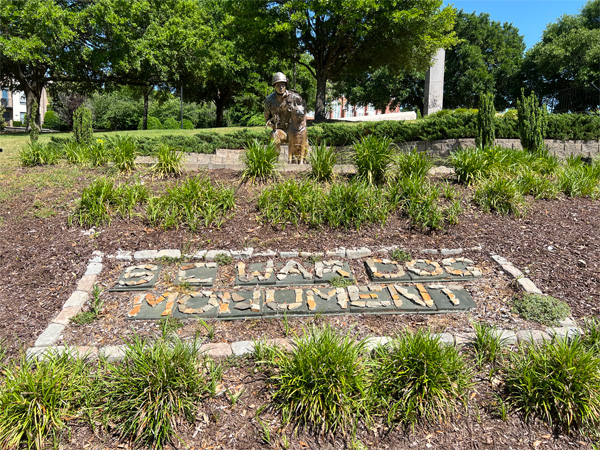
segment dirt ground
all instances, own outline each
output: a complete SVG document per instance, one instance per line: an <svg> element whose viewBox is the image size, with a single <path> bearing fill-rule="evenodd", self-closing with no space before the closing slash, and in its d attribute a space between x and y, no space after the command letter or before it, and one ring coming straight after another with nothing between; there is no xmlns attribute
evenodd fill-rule
<svg viewBox="0 0 600 450"><path fill-rule="evenodd" d="M208 176L221 183L235 186L237 204L234 216L219 229L208 229L192 234L183 229L165 231L153 228L138 217L131 220L115 218L112 223L89 234L80 228L67 226L67 217L82 189L106 170L79 170L68 185L37 183L21 185L5 180L0 205L0 339L4 339L12 358L29 347L61 308L83 274L94 249L113 255L120 249L131 250L174 248L187 252L200 249L232 249L324 251L338 247L354 248L365 246L375 249L396 245L416 255L422 248L466 248L481 246L480 252L465 253L484 267L484 279L468 286L480 308L469 314L434 316L339 316L323 319L341 328L351 328L357 336L390 334L401 327L429 326L435 331L468 331L471 319L483 320L513 329L530 326L511 313L508 301L517 291L489 258L490 253L501 254L525 272L542 291L568 302L575 320L600 313L600 241L597 234L600 221L600 202L585 198L536 201L522 218L485 214L471 206L465 193L460 223L441 232L426 234L411 229L405 217L395 215L383 226L370 226L357 230L310 229L303 226L280 229L260 223L255 198L261 186L239 185L239 173L226 170L211 171ZM540 423L524 424L518 414L509 414L507 422L498 419L489 383L483 374L473 392L468 411L459 412L449 423L424 425L414 432L361 430L358 437L367 448L380 449L428 448L469 449L508 448L519 449L592 448L581 438L555 437L547 427ZM233 408L224 394L204 402L194 427L183 429L181 448L218 448L225 449L286 448L285 439L289 440L289 448L351 448L350 439L318 440L309 433L290 429L280 430L277 414L268 413L260 417L268 422L274 436L271 446L262 441L260 424L255 418L256 409L269 398L263 382L249 362L236 361L226 368L223 385L245 387L239 403ZM96 323L65 334L66 343L105 345L135 329L143 334L159 332L155 324L141 321L132 325L116 316L122 294L106 294L106 316ZM280 319L216 322L212 342L227 342L264 336L281 337L288 333ZM94 435L88 427L75 428L67 448L124 448L128 445L111 436ZM14 168L14 179L53 177L51 168ZM101 281L108 285L121 264L107 259ZM208 340L208 332L197 324L188 324L185 333L196 332ZM141 179L157 190L171 181L158 181L142 174ZM290 323L292 331L298 331L311 319L292 319Z"/></svg>

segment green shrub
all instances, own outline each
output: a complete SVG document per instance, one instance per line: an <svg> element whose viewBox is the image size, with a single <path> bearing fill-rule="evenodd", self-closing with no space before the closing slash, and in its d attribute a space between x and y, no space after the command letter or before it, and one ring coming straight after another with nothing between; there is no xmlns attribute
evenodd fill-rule
<svg viewBox="0 0 600 450"><path fill-rule="evenodd" d="M60 156L56 148L53 144L44 144L36 141L28 143L19 153L20 163L23 167L28 167L42 165L51 165L57 163L60 157Z"/></svg>
<svg viewBox="0 0 600 450"><path fill-rule="evenodd" d="M183 122L183 129L193 129L195 128L193 122L189 119L184 119Z"/></svg>
<svg viewBox="0 0 600 450"><path fill-rule="evenodd" d="M494 174L487 178L480 180L479 184L475 192L473 200L476 204L480 206L484 212L497 212L500 214L512 214L518 216L524 213L525 202L518 184L514 179L499 175Z"/></svg>
<svg viewBox="0 0 600 450"><path fill-rule="evenodd" d="M62 123L57 113L51 110L49 110L45 113L43 123L43 127L46 128L54 130L60 130Z"/></svg>
<svg viewBox="0 0 600 450"><path fill-rule="evenodd" d="M76 142L83 145L90 145L93 140L92 113L89 109L82 105L77 109L73 115L73 131Z"/></svg>
<svg viewBox="0 0 600 450"><path fill-rule="evenodd" d="M313 226L317 226L321 224L323 220L322 215L320 210L324 202L324 195L322 191L311 182L305 181L286 180L282 182L276 183L262 190L257 201L257 206L264 221L271 224L280 226L284 229L289 224L296 226L300 223L305 223Z"/></svg>
<svg viewBox="0 0 600 450"><path fill-rule="evenodd" d="M159 119L155 117L151 116L147 116L147 130L155 130L162 129L163 127ZM143 127L143 116L139 121L137 129L142 131Z"/></svg>
<svg viewBox="0 0 600 450"><path fill-rule="evenodd" d="M495 117L496 113L493 102L494 98L493 93L489 92L488 93L482 94L480 98L480 104L477 116L477 125L476 146L482 148L493 147L495 143Z"/></svg>
<svg viewBox="0 0 600 450"><path fill-rule="evenodd" d="M559 187L554 180L546 176L540 175L532 171L526 171L516 179L519 188L523 194L531 195L536 199L553 199L557 197L559 191Z"/></svg>
<svg viewBox="0 0 600 450"><path fill-rule="evenodd" d="M167 118L163 123L162 125L162 129L180 129L181 127L181 123L172 118Z"/></svg>
<svg viewBox="0 0 600 450"><path fill-rule="evenodd" d="M245 166L241 178L243 182L249 181L254 182L258 181L263 182L277 177L276 169L279 157L279 152L274 143L271 142L265 146L257 140L253 140L246 145L242 160Z"/></svg>
<svg viewBox="0 0 600 450"><path fill-rule="evenodd" d="M74 140L65 141L62 145L62 153L64 158L71 164L83 164L86 160L87 156L87 152L86 148L81 145ZM56 145L61 145L60 143Z"/></svg>
<svg viewBox="0 0 600 450"><path fill-rule="evenodd" d="M47 447L50 442L56 447L68 423L83 416L88 407L94 402L96 395L92 375L86 363L80 359L76 359L69 351L60 355L53 353L45 356L38 362L33 359L24 359L12 363L3 368L3 382L0 388L0 447L4 449L33 448L39 450Z"/></svg>
<svg viewBox="0 0 600 450"><path fill-rule="evenodd" d="M100 139L96 139L96 141L90 144L86 144L82 147L85 149L85 159L87 163L93 167L99 167L107 164L110 159L110 153L107 148L104 140Z"/></svg>
<svg viewBox="0 0 600 450"><path fill-rule="evenodd" d="M196 341L184 342L177 338L170 339L162 338L151 344L136 337L127 346L125 358L121 362L114 364L107 363L107 369L102 379L104 396L103 401L105 420L122 438L130 439L134 444L160 448L173 441L177 434L179 424L184 420L193 424L200 401L211 392L211 385L217 381L208 379L207 369L203 364Z"/></svg>
<svg viewBox="0 0 600 450"><path fill-rule="evenodd" d="M517 314L524 319L550 326L558 325L558 321L566 319L570 314L570 309L567 303L551 296L527 293L514 299L514 309Z"/></svg>
<svg viewBox="0 0 600 450"><path fill-rule="evenodd" d="M427 154L423 152L419 152L415 149L407 152L399 152L392 157L391 169L392 175L395 179L404 178L411 176L422 178L424 178L432 167L433 163Z"/></svg>
<svg viewBox="0 0 600 450"><path fill-rule="evenodd" d="M359 181L347 183L334 183L326 195L324 204L322 205L324 217L324 221L332 228L342 228L347 229L354 228L358 230L364 225L369 224L384 224L389 214L389 206L384 197L383 190Z"/></svg>
<svg viewBox="0 0 600 450"><path fill-rule="evenodd" d="M156 155L158 161L152 166L151 170L160 177L175 176L181 175L183 171L182 168L183 153L178 151L177 149L167 144L162 144L159 149Z"/></svg>
<svg viewBox="0 0 600 450"><path fill-rule="evenodd" d="M358 419L364 412L368 381L367 375L360 360L365 344L361 341L357 342L349 335L342 335L330 327L318 328L306 329L303 337L295 340L295 349L289 354L280 351L275 363L276 369L269 380L274 392L271 399L272 405L281 410L284 423L295 422L324 434L340 432L344 433L350 428L354 428Z"/></svg>
<svg viewBox="0 0 600 450"><path fill-rule="evenodd" d="M201 176L197 176L186 179L180 184L168 189L166 193L161 196L150 198L146 210L147 219L154 226L160 226L165 229L176 228L184 224L193 232L197 231L201 225L206 227L213 226L219 227L227 218L227 213L235 207L235 198L233 189L214 186L209 179Z"/></svg>
<svg viewBox="0 0 600 450"><path fill-rule="evenodd" d="M477 364L480 368L485 363L490 363L495 364L497 360L502 354L502 347L505 345L507 338L503 338L500 332L495 325L490 325L480 322L474 322L473 326L475 333L475 337L473 341L473 347Z"/></svg>
<svg viewBox="0 0 600 450"><path fill-rule="evenodd" d="M596 356L600 356L600 318L596 317L587 317L583 322L583 335L581 336L581 340L584 346L588 349L592 351Z"/></svg>
<svg viewBox="0 0 600 450"><path fill-rule="evenodd" d="M544 151L545 147L544 139L547 126L547 114L545 104L540 108L538 105L538 100L533 91L529 97L525 96L523 88L521 94L521 98L517 100L519 134L521 142L523 148L533 153Z"/></svg>
<svg viewBox="0 0 600 450"><path fill-rule="evenodd" d="M437 421L447 417L458 401L467 402L467 392L472 383L472 374L466 361L455 347L442 344L438 336L433 335L426 331L420 330L415 333L405 332L399 334L385 346L379 346L374 349L372 357L373 363L373 379L370 394L372 401L377 403L377 409L387 415L388 424L400 423L413 425L422 420Z"/></svg>
<svg viewBox="0 0 600 450"><path fill-rule="evenodd" d="M509 402L517 411L521 411L526 418L539 417L547 421L558 431L569 432L574 429L595 429L600 423L600 360L583 343L578 337L571 340L557 339L551 342L547 341L539 345L532 344L521 347L519 352L512 353L511 361L506 370L505 383Z"/></svg>
<svg viewBox="0 0 600 450"><path fill-rule="evenodd" d="M584 163L578 164L567 161L567 165L558 174L558 187L560 191L571 197L593 197L597 195L598 191L598 184L599 180L593 170L593 166L589 166Z"/></svg>
<svg viewBox="0 0 600 450"><path fill-rule="evenodd" d="M317 181L331 182L334 177L334 167L336 164L338 159L335 147L327 147L326 143L319 143L313 142L309 157L311 168L310 177Z"/></svg>
<svg viewBox="0 0 600 450"><path fill-rule="evenodd" d="M391 147L392 141L386 137L379 137L372 135L363 138L358 142L354 143L355 154L354 163L357 169L357 176L360 180L364 180L369 184L380 184L384 181L388 168L390 164L393 151Z"/></svg>
<svg viewBox="0 0 600 450"><path fill-rule="evenodd" d="M134 137L127 135L117 135L110 139L109 142L112 152L112 159L115 163L115 167L121 172L132 172L135 168L135 161L137 154L137 144Z"/></svg>

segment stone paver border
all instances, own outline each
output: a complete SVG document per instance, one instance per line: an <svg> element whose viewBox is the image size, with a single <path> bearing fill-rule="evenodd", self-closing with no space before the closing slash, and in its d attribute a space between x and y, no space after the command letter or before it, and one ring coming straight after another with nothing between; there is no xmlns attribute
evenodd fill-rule
<svg viewBox="0 0 600 450"><path fill-rule="evenodd" d="M112 361L124 358L126 345L98 347L83 346L77 347L55 346L64 330L69 324L70 318L79 313L92 293L94 285L103 267L102 262L104 258L126 261L154 260L161 257L180 258L182 253L174 248L160 250L142 250L134 252L121 250L114 255L106 255L98 250L93 252L84 275L79 281L76 289L67 300L59 314L55 317L37 339L33 347L29 348L26 353L27 358L41 358L52 352L62 353L68 350L92 359L102 356ZM350 249L342 247L324 252L275 251L271 250L253 253L255 249L198 251L186 257L211 261L220 253L226 254L238 259L245 259L255 256L305 257L321 256L356 259L372 255L374 251L368 248ZM498 333L506 339L506 344L512 345L522 342L541 342L556 337L567 337L582 333L581 330L571 318L561 322L559 327L549 327L542 331L534 329L515 331L498 329ZM209 343L201 346L200 351L210 357L217 359L232 356L243 356L253 352L255 343L251 341L240 341L232 343ZM525 277L523 273L504 257L491 253L491 258L498 263L504 272L516 280L525 292L544 295L530 279ZM475 333L439 333L440 340L447 345L467 345L473 341ZM482 251L481 246L467 249L421 249L422 254L439 254L444 256L461 254L464 250L473 251ZM268 344L278 345L288 350L293 348L292 340L285 339L271 339L264 341ZM369 337L369 345L373 346L390 342L391 337ZM399 246L391 246L378 250L390 252Z"/></svg>

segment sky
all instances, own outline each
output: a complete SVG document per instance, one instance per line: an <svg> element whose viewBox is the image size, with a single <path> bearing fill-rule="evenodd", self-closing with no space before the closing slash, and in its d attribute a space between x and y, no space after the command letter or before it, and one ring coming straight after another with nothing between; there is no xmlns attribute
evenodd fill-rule
<svg viewBox="0 0 600 450"><path fill-rule="evenodd" d="M528 49L541 40L542 33L548 24L554 22L563 14L576 15L585 4L587 0L444 0L444 5L453 4L457 10L463 9L466 13L488 13L491 20L512 23L523 37Z"/></svg>

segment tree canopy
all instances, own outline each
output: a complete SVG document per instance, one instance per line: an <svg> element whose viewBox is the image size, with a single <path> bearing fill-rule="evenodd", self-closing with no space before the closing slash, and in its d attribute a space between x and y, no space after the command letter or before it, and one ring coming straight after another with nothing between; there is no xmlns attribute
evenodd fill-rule
<svg viewBox="0 0 600 450"><path fill-rule="evenodd" d="M554 23L549 24L543 33L542 40L533 46L526 56L526 76L530 87L543 96L545 101L556 110L567 111L582 111L599 107L600 89L600 0L591 0L584 6L579 14L562 16Z"/></svg>
<svg viewBox="0 0 600 450"><path fill-rule="evenodd" d="M442 8L442 0L258 0L250 2L230 2L238 30L255 50L266 57L276 54L306 66L316 80L315 118L325 118L325 98L327 81L336 81L351 73L374 71L381 67L387 67L394 72L423 69L428 66L434 53L441 47L447 48L455 42L452 28L454 21L454 8L448 7ZM309 63L302 61L300 57L305 54L312 56Z"/></svg>

